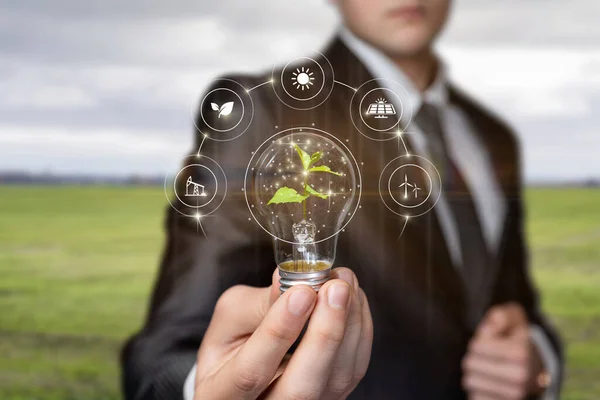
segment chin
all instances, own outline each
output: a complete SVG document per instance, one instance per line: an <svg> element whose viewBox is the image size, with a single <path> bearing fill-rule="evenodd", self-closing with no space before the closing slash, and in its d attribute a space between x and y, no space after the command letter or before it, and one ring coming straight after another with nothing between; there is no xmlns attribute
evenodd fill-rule
<svg viewBox="0 0 600 400"><path fill-rule="evenodd" d="M387 37L382 39L381 46L385 52L397 56L411 56L420 54L430 49L433 38L433 36L424 30L418 29L402 29Z"/></svg>

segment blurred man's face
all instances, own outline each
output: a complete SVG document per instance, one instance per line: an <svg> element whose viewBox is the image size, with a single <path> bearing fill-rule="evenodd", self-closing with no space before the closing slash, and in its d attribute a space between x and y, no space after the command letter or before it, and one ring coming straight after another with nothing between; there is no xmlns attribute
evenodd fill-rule
<svg viewBox="0 0 600 400"><path fill-rule="evenodd" d="M399 57L415 55L427 49L442 28L447 17L450 0L332 0L337 5L346 24L356 35L393 57Z"/></svg>

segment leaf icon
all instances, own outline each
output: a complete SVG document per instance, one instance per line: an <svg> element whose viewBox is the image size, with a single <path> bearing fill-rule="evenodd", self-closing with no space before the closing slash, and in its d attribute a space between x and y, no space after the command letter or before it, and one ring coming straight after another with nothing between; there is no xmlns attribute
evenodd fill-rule
<svg viewBox="0 0 600 400"><path fill-rule="evenodd" d="M211 106L212 110L217 111L219 110L219 108L217 104L215 103L211 103Z"/></svg>
<svg viewBox="0 0 600 400"><path fill-rule="evenodd" d="M226 116L232 113L234 102L226 102L228 103L225 103L221 106L218 118L222 115Z"/></svg>

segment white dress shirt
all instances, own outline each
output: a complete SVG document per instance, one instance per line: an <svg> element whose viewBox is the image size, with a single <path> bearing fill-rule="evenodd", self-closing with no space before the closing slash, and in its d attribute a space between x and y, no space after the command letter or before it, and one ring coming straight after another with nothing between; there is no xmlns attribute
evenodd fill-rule
<svg viewBox="0 0 600 400"><path fill-rule="evenodd" d="M495 253L498 249L504 223L507 205L503 197L499 183L496 179L488 154L465 114L458 108L449 103L448 88L446 73L444 68L440 68L435 80L423 94L415 87L407 76L385 55L357 37L345 27L341 27L339 34L341 39L365 66L374 78L391 81L401 85L407 91L394 91L392 87L387 87L396 94L403 104L412 104L414 117L424 102L434 105L438 110L450 156L457 166L471 192L486 244L490 253ZM539 326L530 325L530 337L538 348L546 369L551 377L552 386L545 393L544 400L556 399L559 368L558 357L545 333ZM439 220L450 254L455 265L462 265L462 259L460 241L455 221L450 210L447 200L442 192L441 196L433 210ZM410 143L417 153L429 159L426 138L420 128L413 123L408 130ZM196 366L194 365L187 378L184 387L184 400L193 400ZM394 104L397 109L402 104ZM411 113L403 113L405 117Z"/></svg>

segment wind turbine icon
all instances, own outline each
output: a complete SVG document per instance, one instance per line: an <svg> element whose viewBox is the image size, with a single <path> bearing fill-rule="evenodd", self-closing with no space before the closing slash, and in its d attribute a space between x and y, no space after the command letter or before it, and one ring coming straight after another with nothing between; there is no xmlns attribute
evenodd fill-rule
<svg viewBox="0 0 600 400"><path fill-rule="evenodd" d="M418 199L418 191L422 189L417 186L415 182L414 187L412 191L416 199L417 197Z"/></svg>
<svg viewBox="0 0 600 400"><path fill-rule="evenodd" d="M415 187L413 184L408 183L407 176L405 173L405 178L404 183L403 183L398 187L404 187L404 198L406 199L408 196L408 187L414 188ZM414 193L414 189L413 188L413 191ZM419 188L418 190L420 190Z"/></svg>

